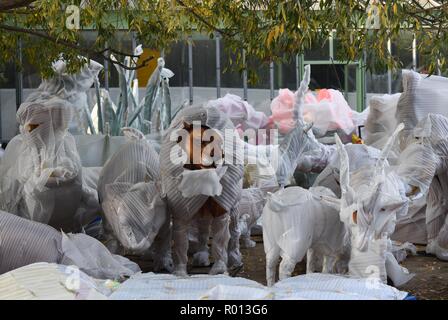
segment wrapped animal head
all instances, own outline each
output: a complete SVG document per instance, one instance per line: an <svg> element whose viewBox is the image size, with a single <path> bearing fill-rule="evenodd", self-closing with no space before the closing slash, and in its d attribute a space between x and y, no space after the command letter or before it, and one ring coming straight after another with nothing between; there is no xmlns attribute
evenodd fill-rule
<svg viewBox="0 0 448 320"><path fill-rule="evenodd" d="M68 126L72 116L72 110L67 104L67 102L56 97L50 99L39 103L35 102L28 103L26 102L22 104L17 112L16 118L20 126L20 130L23 135L28 146L40 150L44 148L54 150L54 145L61 141L68 130Z"/></svg>
<svg viewBox="0 0 448 320"><path fill-rule="evenodd" d="M406 197L404 185L398 175L388 169L386 160L391 148L403 126L404 125L400 124L383 149L375 166L365 166L354 172L350 173L349 168L349 159L346 151L341 141L337 135L335 136L338 148L340 159L341 210L340 215L341 220L350 228L357 227L360 235L358 247L365 250L370 239L379 239L385 234L389 235L394 231L396 222L396 215L407 211L408 198Z"/></svg>

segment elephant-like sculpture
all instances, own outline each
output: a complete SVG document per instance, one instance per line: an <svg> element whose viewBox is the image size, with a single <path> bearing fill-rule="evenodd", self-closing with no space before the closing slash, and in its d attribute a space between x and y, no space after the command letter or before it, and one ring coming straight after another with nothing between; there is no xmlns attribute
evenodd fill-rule
<svg viewBox="0 0 448 320"><path fill-rule="evenodd" d="M123 131L128 140L106 163L101 171L98 186L99 197L103 211L103 234L111 251L119 253L146 254L152 247L153 253L154 269L158 271L162 269L172 271L172 267L170 251L171 239L170 219L165 203L161 197L159 157L150 143L141 132L133 128L124 128Z"/></svg>

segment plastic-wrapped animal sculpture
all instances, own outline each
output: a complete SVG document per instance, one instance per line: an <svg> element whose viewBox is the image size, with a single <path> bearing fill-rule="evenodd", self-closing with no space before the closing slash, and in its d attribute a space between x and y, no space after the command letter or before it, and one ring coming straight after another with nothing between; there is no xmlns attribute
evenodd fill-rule
<svg viewBox="0 0 448 320"><path fill-rule="evenodd" d="M409 138L407 146L403 151L401 156L400 169L404 178L414 189L424 195L429 188L427 196L426 221L427 236L428 242L426 249L427 253L436 255L441 260L448 261L448 217L447 212L448 177L447 173L448 161L448 119L442 115L436 114L429 114L417 124L413 132L413 139Z"/></svg>
<svg viewBox="0 0 448 320"><path fill-rule="evenodd" d="M1 175L0 188L0 209L16 214L31 220L49 224L58 229L62 228L66 231L73 230L80 226L75 226L75 214L80 204L82 193L82 175L81 164L73 136L68 133L68 127L73 111L66 101L54 96L51 99L33 102L24 102L17 112L17 119L20 125L20 134L12 139L6 150L0 170Z"/></svg>
<svg viewBox="0 0 448 320"><path fill-rule="evenodd" d="M172 271L172 265L170 253L170 243L171 239L170 226L170 218L167 211L165 202L161 198L160 174L159 157L150 143L141 132L133 128L124 128L123 131L128 140L106 163L101 171L98 186L98 191L104 215L103 226L104 235L107 239L108 248L113 252L120 253L126 252L134 254L146 254L150 248L154 248L154 269L158 271L162 269Z"/></svg>
<svg viewBox="0 0 448 320"><path fill-rule="evenodd" d="M308 252L307 267L307 272L315 272L320 260L324 260L320 271L328 273L334 272L336 263L344 260L344 246L345 228L339 217L339 201L329 189L322 187L312 188L308 190L298 187L289 187L270 195L263 211L263 239L266 256L266 273L268 286L272 286L275 282L276 267L279 257L282 258L279 269L279 276L280 280L290 277L296 264L302 260Z"/></svg>
<svg viewBox="0 0 448 320"><path fill-rule="evenodd" d="M346 226L350 236L351 250L349 265L349 275L366 278L368 277L377 278L384 282L390 277L396 286L403 284L412 278L408 271L400 266L391 252L391 245L390 236L395 228L397 215L406 214L409 202L406 192L406 187L398 173L387 166L387 156L399 133L404 127L401 123L385 145L375 166L364 166L355 171L350 171L348 155L339 137L335 136L340 158L341 207L340 218Z"/></svg>
<svg viewBox="0 0 448 320"><path fill-rule="evenodd" d="M36 103L44 101L56 96L64 100L73 110L73 116L69 125L69 129L72 134L86 134L88 125L93 130L93 123L91 123L90 112L88 106L87 95L86 93L92 86L99 73L104 68L101 64L95 61L91 60L78 72L74 74L69 74L66 69L66 64L64 60L58 60L52 65L55 72L55 76L49 79L43 80L39 87L27 98L25 102L32 102Z"/></svg>
<svg viewBox="0 0 448 320"><path fill-rule="evenodd" d="M182 110L173 121L163 140L160 153L162 186L173 221L173 260L176 274L185 276L187 272L188 230L193 220L199 219L199 236L208 239L211 227L212 239L212 253L215 262L209 273L214 274L226 272L228 262L231 266L233 257L240 257L238 237L233 237L229 243L230 233L237 233L238 204L241 197L243 169L240 141L232 123L224 114L214 107L190 107ZM223 138L230 132L231 142Z"/></svg>

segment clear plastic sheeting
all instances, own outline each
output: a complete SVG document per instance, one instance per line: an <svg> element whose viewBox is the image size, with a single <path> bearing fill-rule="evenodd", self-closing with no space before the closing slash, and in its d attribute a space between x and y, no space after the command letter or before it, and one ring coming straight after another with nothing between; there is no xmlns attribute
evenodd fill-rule
<svg viewBox="0 0 448 320"><path fill-rule="evenodd" d="M448 92L448 78L433 75L428 77L428 75L420 74L410 70L403 70L403 86L404 90L398 102L396 117L398 123L404 123L405 127L402 137L401 144L403 145L404 141L412 132L417 123L431 113L448 116L448 110L446 107Z"/></svg>
<svg viewBox="0 0 448 320"><path fill-rule="evenodd" d="M402 153L408 155L403 161L402 167L405 172L404 178L416 189L415 193L424 193L429 189L427 196L426 219L426 225L428 241L427 249L427 253L434 254L441 260L448 260L448 229L446 197L448 190L448 178L446 172L447 168L448 142L448 118L439 114L429 114L419 122L413 131L413 136L408 138L408 145Z"/></svg>
<svg viewBox="0 0 448 320"><path fill-rule="evenodd" d="M412 243L425 244L427 243L426 216L426 197L423 196L418 199L413 200L409 205L408 213L406 215L398 216L397 219L397 224L394 232L390 239L394 240L404 242L408 241Z"/></svg>
<svg viewBox="0 0 448 320"><path fill-rule="evenodd" d="M17 112L17 120L20 125L20 134L13 139L7 147L0 171L2 178L0 182L0 209L16 214L31 220L49 224L55 227L70 231L80 227L74 225L74 216L80 204L82 193L82 174L80 160L73 137L67 132L72 113L72 110L65 101L55 97L39 102L26 102L22 104Z"/></svg>
<svg viewBox="0 0 448 320"><path fill-rule="evenodd" d="M271 286L275 281L275 269L279 258L282 258L279 271L280 280L291 276L292 271L297 263L303 260L310 248L314 254L308 257L308 264L310 269L316 259L324 260L320 270L307 270L312 271L335 272L335 266L337 262L343 259L345 249L344 244L345 228L339 217L339 201L329 189L321 187L313 188L307 190L300 187L290 187L279 191L269 196L263 212L263 240L266 257L266 265L267 283Z"/></svg>
<svg viewBox="0 0 448 320"><path fill-rule="evenodd" d="M315 138L311 137L312 143L304 151L301 155L296 169L302 172L306 173L310 172L315 173L319 173L323 171L327 167L332 156L335 152L336 148L334 145L325 145L315 140Z"/></svg>
<svg viewBox="0 0 448 320"><path fill-rule="evenodd" d="M348 144L343 146L347 153L350 165L349 169L351 173L356 171L363 167L370 167L375 165L379 158L380 154L380 150L363 144ZM341 191L339 179L340 179L340 157L338 152L333 152L327 166L319 175L316 179L313 185L315 187L320 186L329 188L336 196L340 197Z"/></svg>
<svg viewBox="0 0 448 320"><path fill-rule="evenodd" d="M61 247L63 254L61 264L68 265L75 265L81 270L87 273L94 278L103 279L123 279L132 275L135 273L140 272L139 266L128 259L119 255L114 255L99 241L85 234L66 234L62 233L62 238Z"/></svg>
<svg viewBox="0 0 448 320"><path fill-rule="evenodd" d="M127 139L122 136L94 135L74 135L77 149L79 153L81 161L83 167L103 167L106 162L122 145L126 143Z"/></svg>
<svg viewBox="0 0 448 320"><path fill-rule="evenodd" d="M387 94L379 96L375 96L370 99L370 110L365 125L365 143L370 146L380 149L383 148L388 139L396 127L398 123L395 117L398 101L400 99L401 93L390 95Z"/></svg>
<svg viewBox="0 0 448 320"><path fill-rule="evenodd" d="M407 192L412 197L425 195L428 191L437 169L438 164L440 160L434 153L431 146L420 143L412 143L406 148L400 154L396 168L396 172L405 183L409 186Z"/></svg>
<svg viewBox="0 0 448 320"><path fill-rule="evenodd" d="M309 123L313 123L313 130L317 137L325 136L326 132L340 130L346 134L352 133L356 128L353 118L354 112L350 107L340 91L332 89L323 89L318 91L317 95L315 96L311 93L307 94L305 98L305 103L303 107L303 119Z"/></svg>
<svg viewBox="0 0 448 320"><path fill-rule="evenodd" d="M136 254L142 254L150 248L162 227L169 230L169 219L165 204L161 197L159 182L160 178L159 163L159 157L151 145L138 130L129 128L123 130L129 141L121 147L106 163L101 172L98 184L98 191L104 215L104 229L107 239L118 239L118 247L111 250L120 252L120 248ZM168 254L168 252L158 252L158 254ZM165 239L169 247L169 239Z"/></svg>
<svg viewBox="0 0 448 320"><path fill-rule="evenodd" d="M0 276L0 300L107 300L107 290L84 273L75 267L52 264L42 262L29 265L13 270Z"/></svg>
<svg viewBox="0 0 448 320"><path fill-rule="evenodd" d="M70 122L69 128L71 133L76 134L86 134L88 126L93 125L91 121L86 92L91 88L97 78L99 73L104 67L97 62L90 60L77 74L69 74L67 71L65 60L59 60L52 64L55 72L55 76L49 79L43 80L39 87L26 99L25 103L42 103L55 97L64 100L67 105L73 110L73 117Z"/></svg>
<svg viewBox="0 0 448 320"><path fill-rule="evenodd" d="M133 274L139 270L138 265L121 256L112 255L103 244L97 240L84 234L62 234L51 227L47 225L27 220L5 212L0 212L0 250L1 254L0 265L0 273L4 273L33 263L40 262L56 263L76 266L89 275L99 278L121 279L125 277Z"/></svg>

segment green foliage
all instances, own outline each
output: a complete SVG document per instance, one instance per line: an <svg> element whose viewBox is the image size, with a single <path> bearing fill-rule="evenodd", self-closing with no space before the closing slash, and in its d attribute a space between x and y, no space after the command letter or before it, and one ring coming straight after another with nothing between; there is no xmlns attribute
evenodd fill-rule
<svg viewBox="0 0 448 320"><path fill-rule="evenodd" d="M415 34L424 67L432 73L439 67L443 70L447 70L448 36L448 2L443 0L438 0L439 6L432 7L419 0L384 0L380 1L360 0L287 0L281 1L259 0L169 0L165 1L155 0L36 0L28 7L0 11L0 61L14 61L18 35L23 39L26 57L38 67L44 76L50 75L52 71L49 62L55 60L61 52L69 64L70 70L77 70L83 62L79 55L90 57L102 55L107 59L109 54L103 51L106 46L117 56L119 50L116 31L126 29L136 35L137 42L156 49L167 48L170 42L183 38L193 31L203 32L212 36L216 31L220 33L230 51L237 53L244 49L247 55L265 63L281 60L284 54L303 53L317 43L323 43L333 31L338 41L337 60L362 60L366 54L375 68L388 67L400 67L400 61L386 50L388 38L394 43L400 39L401 30L407 30ZM97 34L94 44L88 47L81 45L81 30L69 30L65 24L67 16L65 9L70 4L79 5L84 3L80 11L80 24L83 29L95 29ZM365 28L373 13L368 9L371 2L375 2L380 26L376 29ZM244 66L241 54L237 54L232 67L242 71Z"/></svg>

